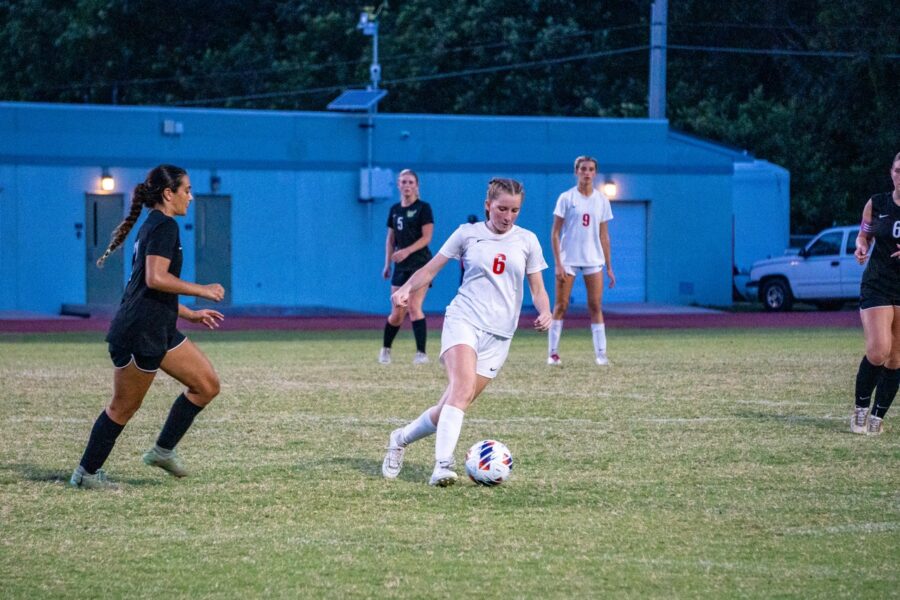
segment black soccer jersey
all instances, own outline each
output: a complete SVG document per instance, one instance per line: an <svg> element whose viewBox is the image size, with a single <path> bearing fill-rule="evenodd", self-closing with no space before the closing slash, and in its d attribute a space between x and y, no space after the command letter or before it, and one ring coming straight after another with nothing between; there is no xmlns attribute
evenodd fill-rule
<svg viewBox="0 0 900 600"><path fill-rule="evenodd" d="M875 194L871 199L872 205L872 224L875 243L863 275L863 286L872 286L890 293L900 292L900 260L891 257L891 254L900 250L897 245L900 241L900 206L895 205L891 193Z"/></svg>
<svg viewBox="0 0 900 600"><path fill-rule="evenodd" d="M414 203L406 207L399 203L394 204L390 210L387 221L387 227L393 229L395 250L405 248L411 245L421 238L423 226L434 222L431 208L429 204L417 199ZM403 261L396 264L396 269L414 271L425 265L433 257L430 250L427 246L411 254Z"/></svg>
<svg viewBox="0 0 900 600"><path fill-rule="evenodd" d="M132 273L118 310L111 324L106 339L109 343L129 349L135 354L157 356L166 353L169 336L176 326L178 311L178 295L149 288L146 284L146 257L150 255L163 257L171 260L168 272L176 277L180 276L183 258L178 226L174 219L157 210L152 210L137 233L132 263Z"/></svg>

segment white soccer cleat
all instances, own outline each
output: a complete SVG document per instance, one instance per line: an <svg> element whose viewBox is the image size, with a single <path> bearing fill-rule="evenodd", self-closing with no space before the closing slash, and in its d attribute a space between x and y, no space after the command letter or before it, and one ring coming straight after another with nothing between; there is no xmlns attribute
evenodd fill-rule
<svg viewBox="0 0 900 600"><path fill-rule="evenodd" d="M547 357L547 365L556 366L562 365L561 364L561 359L559 355L557 354L553 354Z"/></svg>
<svg viewBox="0 0 900 600"><path fill-rule="evenodd" d="M429 364L430 360L427 354L423 352L416 352L415 356L412 362L415 365L420 365Z"/></svg>
<svg viewBox="0 0 900 600"><path fill-rule="evenodd" d="M852 433L859 434L866 434L868 413L868 407L860 407L856 406L850 420L850 428Z"/></svg>
<svg viewBox="0 0 900 600"><path fill-rule="evenodd" d="M381 364L386 365L391 363L391 348L383 347L379 353L378 362Z"/></svg>
<svg viewBox="0 0 900 600"><path fill-rule="evenodd" d="M391 433L389 437L389 443L387 447L387 452L383 461L382 468L382 474L387 479L396 479L398 476L402 467L405 449L405 444L402 443L402 428L398 428Z"/></svg>
<svg viewBox="0 0 900 600"><path fill-rule="evenodd" d="M607 366L610 364L607 356L605 352L598 352L595 358L597 366Z"/></svg>
<svg viewBox="0 0 900 600"><path fill-rule="evenodd" d="M456 472L452 470L454 466L453 461L441 461L436 464L428 484L432 486L445 487L451 486L457 482L458 476Z"/></svg>
<svg viewBox="0 0 900 600"><path fill-rule="evenodd" d="M881 435L883 431L883 419L875 416L870 415L866 432L867 435Z"/></svg>

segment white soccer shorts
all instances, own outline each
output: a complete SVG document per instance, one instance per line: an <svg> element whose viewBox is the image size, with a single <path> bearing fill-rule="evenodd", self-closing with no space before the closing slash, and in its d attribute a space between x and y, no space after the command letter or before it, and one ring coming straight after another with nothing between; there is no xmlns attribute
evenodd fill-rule
<svg viewBox="0 0 900 600"><path fill-rule="evenodd" d="M469 346L475 350L477 358L476 373L484 377L491 379L495 378L505 362L507 358L512 338L506 338L500 337L476 327L463 319L449 317L445 317L441 337L441 353L440 360L443 365L443 354L452 347L460 344Z"/></svg>
<svg viewBox="0 0 900 600"><path fill-rule="evenodd" d="M586 276L595 274L600 272L603 270L603 266L576 266L564 265L564 271L569 275L573 276L580 272L581 273Z"/></svg>

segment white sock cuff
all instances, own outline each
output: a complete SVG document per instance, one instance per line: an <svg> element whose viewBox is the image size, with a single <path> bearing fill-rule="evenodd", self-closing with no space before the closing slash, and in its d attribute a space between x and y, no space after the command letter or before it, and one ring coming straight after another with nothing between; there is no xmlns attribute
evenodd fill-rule
<svg viewBox="0 0 900 600"><path fill-rule="evenodd" d="M464 411L454 406L447 405L445 404L442 409L439 420L438 427L439 427L444 423L446 418L448 426L452 426L463 421L465 415Z"/></svg>
<svg viewBox="0 0 900 600"><path fill-rule="evenodd" d="M591 330L592 332L597 331L605 331L605 323L592 323L591 326Z"/></svg>
<svg viewBox="0 0 900 600"><path fill-rule="evenodd" d="M551 320L551 328L553 328L562 329L563 327L564 320Z"/></svg>

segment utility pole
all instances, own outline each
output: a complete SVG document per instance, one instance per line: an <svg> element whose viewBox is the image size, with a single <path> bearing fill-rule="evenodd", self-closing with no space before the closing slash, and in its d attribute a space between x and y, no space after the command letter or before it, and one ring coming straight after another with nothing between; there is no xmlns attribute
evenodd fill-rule
<svg viewBox="0 0 900 600"><path fill-rule="evenodd" d="M667 0L657 0L652 4L651 13L650 71L649 79L648 115L649 119L666 119L666 72Z"/></svg>
<svg viewBox="0 0 900 600"><path fill-rule="evenodd" d="M376 9L370 6L365 7L361 13L357 27L364 35L372 36L372 63L370 67L370 82L367 88L370 92L378 90L381 77L381 67L378 61L378 18L386 3L385 1ZM374 141L374 119L377 112L377 102L373 102L369 107L366 126L367 130L367 176L369 180L369 189L372 189L371 175L373 167Z"/></svg>

